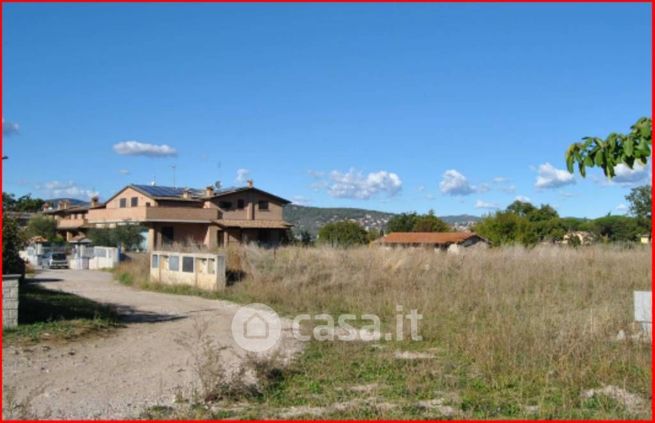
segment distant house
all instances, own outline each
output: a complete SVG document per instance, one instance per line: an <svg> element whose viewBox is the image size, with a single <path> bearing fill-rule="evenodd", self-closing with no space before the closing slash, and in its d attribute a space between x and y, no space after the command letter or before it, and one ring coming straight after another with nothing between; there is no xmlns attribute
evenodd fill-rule
<svg viewBox="0 0 655 423"><path fill-rule="evenodd" d="M593 233L586 231L571 231L563 236L561 244L566 245L570 244L587 245L591 245L595 241L595 237Z"/></svg>
<svg viewBox="0 0 655 423"><path fill-rule="evenodd" d="M127 185L101 205L95 197L89 206L70 206L61 203L57 209L45 211L56 218L59 232L69 241L85 233L92 228L113 227L124 224L139 224L147 228L147 246L149 251L174 243L187 244L213 248L235 243L245 243L254 242L274 246L282 241L285 231L293 226L283 220L282 209L289 201L254 187L250 180L248 186L215 190L212 186L201 190L151 185Z"/></svg>
<svg viewBox="0 0 655 423"><path fill-rule="evenodd" d="M423 247L454 251L460 248L466 248L474 246L482 247L486 247L490 245L489 241L473 232L393 232L375 241L376 244L391 247Z"/></svg>
<svg viewBox="0 0 655 423"><path fill-rule="evenodd" d="M650 244L651 242L651 235L650 233L648 234L644 234L640 235L640 240L641 244Z"/></svg>

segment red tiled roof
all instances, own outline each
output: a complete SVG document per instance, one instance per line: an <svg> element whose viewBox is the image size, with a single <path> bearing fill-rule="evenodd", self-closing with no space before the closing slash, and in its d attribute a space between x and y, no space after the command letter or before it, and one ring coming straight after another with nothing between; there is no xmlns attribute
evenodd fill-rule
<svg viewBox="0 0 655 423"><path fill-rule="evenodd" d="M471 232L393 232L383 237L379 242L383 244L438 244L440 245L456 243L460 243L470 238L478 235Z"/></svg>

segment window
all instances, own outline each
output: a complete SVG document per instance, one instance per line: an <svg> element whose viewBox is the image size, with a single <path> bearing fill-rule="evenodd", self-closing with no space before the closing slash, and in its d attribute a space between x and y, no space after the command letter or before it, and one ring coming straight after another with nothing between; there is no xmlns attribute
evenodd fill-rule
<svg viewBox="0 0 655 423"><path fill-rule="evenodd" d="M261 210L267 210L269 209L269 205L268 201L264 200L260 200L259 202L258 200L258 209Z"/></svg>
<svg viewBox="0 0 655 423"><path fill-rule="evenodd" d="M193 273L194 269L194 257L184 256L182 259L182 271L185 272L189 273Z"/></svg>
<svg viewBox="0 0 655 423"><path fill-rule="evenodd" d="M170 256L169 259L169 271L179 271L179 256Z"/></svg>
<svg viewBox="0 0 655 423"><path fill-rule="evenodd" d="M127 202L125 198L121 198L119 201L119 207L121 208L125 208L127 203Z"/></svg>
<svg viewBox="0 0 655 423"><path fill-rule="evenodd" d="M145 205L146 207L150 207L151 203L150 202L146 202Z"/></svg>
<svg viewBox="0 0 655 423"><path fill-rule="evenodd" d="M219 201L219 206L221 209L225 209L228 210L232 207L232 203L229 201L221 201L220 203Z"/></svg>
<svg viewBox="0 0 655 423"><path fill-rule="evenodd" d="M215 259L208 259L207 266L207 273L210 274L215 274Z"/></svg>
<svg viewBox="0 0 655 423"><path fill-rule="evenodd" d="M162 227L161 230L162 243L168 245L168 244L172 244L174 241L174 228L169 226L165 226L167 227Z"/></svg>
<svg viewBox="0 0 655 423"><path fill-rule="evenodd" d="M243 209L245 207L245 203L243 199L238 199L237 204L237 208L239 209Z"/></svg>
<svg viewBox="0 0 655 423"><path fill-rule="evenodd" d="M151 267L154 268L158 268L159 266L159 256L155 254L153 254L152 257Z"/></svg>
<svg viewBox="0 0 655 423"><path fill-rule="evenodd" d="M132 197L131 200L131 207L137 207L138 205L138 197Z"/></svg>

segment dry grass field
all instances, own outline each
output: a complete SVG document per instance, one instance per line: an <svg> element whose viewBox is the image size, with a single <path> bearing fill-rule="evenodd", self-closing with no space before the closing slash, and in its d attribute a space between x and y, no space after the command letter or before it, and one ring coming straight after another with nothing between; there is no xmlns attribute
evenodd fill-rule
<svg viewBox="0 0 655 423"><path fill-rule="evenodd" d="M230 263L244 271L246 276L218 296L236 301L265 303L284 315L330 313L377 314L386 330L395 326L396 305L402 305L405 311L416 308L423 316L419 329L422 341L338 342L310 342L304 354L256 400L256 407L245 406L235 411L227 405L222 412L212 411L214 417L407 418L449 417L456 418L649 418L651 413L651 343L630 337L637 332L632 322L632 291L651 289L651 247L624 247L600 245L586 248L537 247L532 249L502 248L453 255L420 249L388 250L367 247L347 249L286 247L274 251L252 247L230 252ZM117 271L119 280L154 288L146 283L147 263L132 262ZM621 329L627 334L624 340L615 339Z"/></svg>

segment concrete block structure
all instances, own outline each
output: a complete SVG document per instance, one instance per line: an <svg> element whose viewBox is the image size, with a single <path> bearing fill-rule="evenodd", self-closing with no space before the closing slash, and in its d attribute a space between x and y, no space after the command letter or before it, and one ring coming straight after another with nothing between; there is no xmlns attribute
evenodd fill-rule
<svg viewBox="0 0 655 423"><path fill-rule="evenodd" d="M168 284L173 285L186 285L205 290L216 291L224 289L226 285L226 272L225 255L221 254L195 253L189 253L165 251L153 251L150 255L150 278L151 282Z"/></svg>
<svg viewBox="0 0 655 423"><path fill-rule="evenodd" d="M19 290L19 283L20 275L3 275L2 281L3 285L3 327L8 328L12 328L18 325Z"/></svg>

